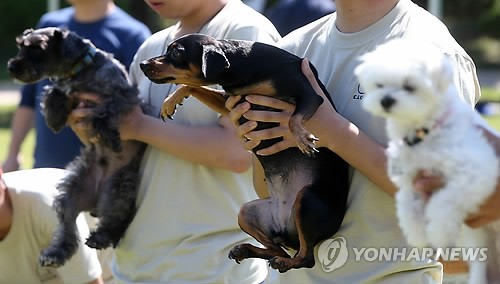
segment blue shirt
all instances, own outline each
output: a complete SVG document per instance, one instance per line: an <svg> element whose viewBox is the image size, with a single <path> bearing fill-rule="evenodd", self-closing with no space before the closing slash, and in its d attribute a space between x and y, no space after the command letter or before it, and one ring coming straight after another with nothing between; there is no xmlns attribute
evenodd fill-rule
<svg viewBox="0 0 500 284"><path fill-rule="evenodd" d="M82 37L91 40L95 46L107 52L114 54L115 58L121 62L127 67L130 65L137 50L140 46L151 34L147 26L132 17L118 7L109 15L98 21L90 23L77 22L74 18L74 7L69 7L44 14L38 23L37 28L52 27L63 27L75 32ZM78 155L83 145L74 133L67 126L60 132L56 134L47 126L41 111L40 103L43 87L48 84L48 79L34 84L25 85L21 90L22 96L20 104L22 106L33 108L35 112L36 143L34 153L34 168L49 167L63 168Z"/></svg>
<svg viewBox="0 0 500 284"><path fill-rule="evenodd" d="M322 17L335 11L336 10L336 6L333 0L279 0L275 5L266 10L264 14L275 26L282 36L284 36L290 32L298 28L314 21Z"/></svg>

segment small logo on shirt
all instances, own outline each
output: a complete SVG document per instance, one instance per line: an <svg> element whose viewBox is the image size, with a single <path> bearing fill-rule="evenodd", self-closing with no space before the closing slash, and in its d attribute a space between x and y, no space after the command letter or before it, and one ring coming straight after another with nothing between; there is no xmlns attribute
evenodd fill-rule
<svg viewBox="0 0 500 284"><path fill-rule="evenodd" d="M360 85L359 83L357 89L357 94L355 94L353 95L353 99L358 100L359 100L363 99L363 95L365 94Z"/></svg>

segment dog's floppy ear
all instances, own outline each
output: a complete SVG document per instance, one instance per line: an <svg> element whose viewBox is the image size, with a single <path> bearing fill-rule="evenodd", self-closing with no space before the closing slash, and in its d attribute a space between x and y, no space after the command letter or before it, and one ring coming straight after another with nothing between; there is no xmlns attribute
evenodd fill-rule
<svg viewBox="0 0 500 284"><path fill-rule="evenodd" d="M53 34L54 38L54 39L61 40L64 38L65 34L66 33L68 32L62 29L55 29Z"/></svg>
<svg viewBox="0 0 500 284"><path fill-rule="evenodd" d="M209 80L213 79L225 69L229 68L230 64L227 58L221 48L213 45L203 45L202 64L202 72L205 78Z"/></svg>
<svg viewBox="0 0 500 284"><path fill-rule="evenodd" d="M32 33L35 30L31 28L24 30L22 34L16 37L16 44L20 46L20 45L24 45L29 46L29 41L25 41L25 37Z"/></svg>

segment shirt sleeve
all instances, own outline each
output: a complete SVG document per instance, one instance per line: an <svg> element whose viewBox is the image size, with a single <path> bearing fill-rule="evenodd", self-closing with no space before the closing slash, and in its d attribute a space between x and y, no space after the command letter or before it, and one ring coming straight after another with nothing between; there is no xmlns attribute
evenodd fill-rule
<svg viewBox="0 0 500 284"><path fill-rule="evenodd" d="M36 83L34 84L28 84L24 85L21 89L21 99L19 105L20 106L22 106L30 108L35 109L36 96L37 88Z"/></svg>
<svg viewBox="0 0 500 284"><path fill-rule="evenodd" d="M480 100L481 92L479 82L475 65L471 58L467 56L465 56L458 54L454 54L454 61L456 65L455 71L455 76L454 81L460 93L463 100L470 105L473 106Z"/></svg>
<svg viewBox="0 0 500 284"><path fill-rule="evenodd" d="M66 264L58 269L61 278L63 279L64 283L86 283L92 281L101 276L102 272L101 266L95 250L85 245L85 240L89 234L89 229L84 215L80 214L77 219L77 225L80 235L79 246L77 251Z"/></svg>

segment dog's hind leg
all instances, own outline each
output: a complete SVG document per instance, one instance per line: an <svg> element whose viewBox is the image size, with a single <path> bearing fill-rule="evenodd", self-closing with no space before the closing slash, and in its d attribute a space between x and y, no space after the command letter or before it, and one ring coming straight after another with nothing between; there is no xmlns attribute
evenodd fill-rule
<svg viewBox="0 0 500 284"><path fill-rule="evenodd" d="M80 236L76 224L76 220L80 212L86 210L88 207L84 205L86 199L80 180L81 176L80 173L69 173L58 187L61 192L54 200L53 207L57 215L59 223L54 233L49 247L43 250L38 260L42 266L48 266L57 267L61 266L76 253L80 240Z"/></svg>
<svg viewBox="0 0 500 284"><path fill-rule="evenodd" d="M61 181L58 186L60 193L55 199L53 203L53 207L57 215L59 223L54 233L49 247L43 250L38 260L42 266L47 266L58 267L63 265L69 258L75 254L80 240L80 236L76 224L76 220L80 212L91 210L92 198L85 188L93 188L94 182L88 177L93 175L88 172L91 168L93 153L92 155L93 148L86 148L78 158L68 165L68 173Z"/></svg>
<svg viewBox="0 0 500 284"><path fill-rule="evenodd" d="M285 258L277 256L269 260L269 266L274 269L276 269L280 272L283 273L293 268L299 268L306 267L310 268L314 266L315 262L314 257L314 245L313 240L310 239L311 235L305 231L308 221L303 219L305 213L309 214L312 212L307 212L308 208L303 207L308 205L305 197L307 194L307 190L311 190L308 186L299 191L294 204L294 217L299 239L299 250L293 258ZM317 214L318 217L323 215ZM309 203L313 205L317 203ZM317 224L315 221L313 224Z"/></svg>
<svg viewBox="0 0 500 284"><path fill-rule="evenodd" d="M53 86L46 86L44 89L44 93L42 99L42 110L47 124L54 132L58 132L67 125L66 124L71 107L71 101L65 93L65 92Z"/></svg>
<svg viewBox="0 0 500 284"><path fill-rule="evenodd" d="M311 268L315 265L314 252L315 245L331 236L338 231L342 222L345 210L344 205L334 206L328 202L328 190L334 190L333 188L327 187L320 188L318 184L307 186L300 190L296 197L293 208L294 219L297 230L299 243L299 249L293 258L283 258L279 256L270 259L269 263L271 268L276 269L282 273L292 269L305 268ZM333 200L334 203L342 200L339 195L338 201ZM317 187L315 192L313 187Z"/></svg>
<svg viewBox="0 0 500 284"><path fill-rule="evenodd" d="M135 164L131 167L126 167L115 173L110 183L109 187L103 188L101 190L97 206L97 210L99 217L99 221L96 229L90 235L86 242L87 246L97 249L104 249L110 246L116 247L128 227L134 216L136 211L136 199L138 187L138 169Z"/></svg>
<svg viewBox="0 0 500 284"><path fill-rule="evenodd" d="M290 257L281 247L273 242L272 237L271 227L269 223L272 217L268 210L268 202L270 202L269 198L255 200L245 203L241 208L238 217L238 223L241 229L262 244L266 248L260 248L248 243L240 244L232 248L228 255L229 258L234 260L238 263L244 259L251 258L259 258L268 260L276 256L286 258Z"/></svg>

